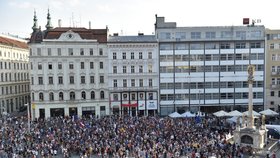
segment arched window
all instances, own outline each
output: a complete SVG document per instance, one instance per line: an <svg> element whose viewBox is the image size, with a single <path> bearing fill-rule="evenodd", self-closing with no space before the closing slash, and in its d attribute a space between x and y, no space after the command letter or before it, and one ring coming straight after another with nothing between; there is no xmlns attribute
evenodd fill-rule
<svg viewBox="0 0 280 158"><path fill-rule="evenodd" d="M104 91L101 91L100 94L100 99L105 99L105 96Z"/></svg>
<svg viewBox="0 0 280 158"><path fill-rule="evenodd" d="M83 91L81 93L81 99L84 100L86 99L86 93L87 92Z"/></svg>
<svg viewBox="0 0 280 158"><path fill-rule="evenodd" d="M59 99L60 101L64 100L64 97L63 92L59 92Z"/></svg>
<svg viewBox="0 0 280 158"><path fill-rule="evenodd" d="M53 92L50 92L49 95L49 99L50 101L54 101L54 96Z"/></svg>
<svg viewBox="0 0 280 158"><path fill-rule="evenodd" d="M39 94L39 101L44 101L44 96L42 92L40 93Z"/></svg>
<svg viewBox="0 0 280 158"><path fill-rule="evenodd" d="M71 91L73 92L70 92L70 100L75 100L75 92Z"/></svg>
<svg viewBox="0 0 280 158"><path fill-rule="evenodd" d="M91 91L91 99L95 99L95 92L93 91Z"/></svg>

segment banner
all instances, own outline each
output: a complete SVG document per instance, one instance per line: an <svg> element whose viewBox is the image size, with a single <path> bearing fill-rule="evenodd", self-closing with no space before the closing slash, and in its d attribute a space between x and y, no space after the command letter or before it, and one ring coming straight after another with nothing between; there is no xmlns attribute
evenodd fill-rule
<svg viewBox="0 0 280 158"><path fill-rule="evenodd" d="M147 109L150 110L156 110L157 108L157 100L148 100L147 103Z"/></svg>
<svg viewBox="0 0 280 158"><path fill-rule="evenodd" d="M145 110L145 101L138 101L138 110Z"/></svg>

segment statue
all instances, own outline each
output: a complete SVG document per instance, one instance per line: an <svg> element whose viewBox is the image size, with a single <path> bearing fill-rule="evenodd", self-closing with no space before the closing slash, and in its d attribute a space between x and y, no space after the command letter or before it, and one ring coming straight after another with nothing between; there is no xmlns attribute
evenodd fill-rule
<svg viewBox="0 0 280 158"><path fill-rule="evenodd" d="M242 119L242 128L246 127L245 126L245 114L243 112Z"/></svg>
<svg viewBox="0 0 280 158"><path fill-rule="evenodd" d="M254 78L254 74L255 68L253 65L249 65L248 68L247 72L248 70L248 81L251 82L252 82Z"/></svg>

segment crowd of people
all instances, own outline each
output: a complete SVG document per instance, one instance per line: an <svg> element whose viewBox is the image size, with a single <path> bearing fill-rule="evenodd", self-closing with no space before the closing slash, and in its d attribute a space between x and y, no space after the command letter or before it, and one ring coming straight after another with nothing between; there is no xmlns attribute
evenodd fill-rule
<svg viewBox="0 0 280 158"><path fill-rule="evenodd" d="M17 158L26 157L30 158L53 157L70 157L74 156L79 157L116 157L123 158L127 157L152 158L174 158L178 157L201 158L215 157L220 158L230 158L242 156L242 149L233 143L227 142L227 137L233 130L231 126L228 126L227 130L211 128L222 122L212 117L198 118L177 118L175 119L167 117L162 118L156 116L152 117L148 116L143 117L117 116L106 116L108 117L98 118L91 117L87 118L65 117L60 117L44 119L39 119L31 123L30 133L28 129L26 117L15 118L17 117L11 117L0 121L1 127L0 136L1 140L0 153L0 157L8 157ZM218 126L226 127L226 123Z"/></svg>

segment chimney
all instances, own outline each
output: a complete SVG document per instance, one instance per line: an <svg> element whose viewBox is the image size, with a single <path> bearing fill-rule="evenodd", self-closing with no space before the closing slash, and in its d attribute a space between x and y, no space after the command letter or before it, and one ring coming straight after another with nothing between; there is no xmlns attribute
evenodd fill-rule
<svg viewBox="0 0 280 158"><path fill-rule="evenodd" d="M143 33L138 33L138 36L143 36L145 34Z"/></svg>
<svg viewBox="0 0 280 158"><path fill-rule="evenodd" d="M91 29L91 21L89 21L89 29Z"/></svg>
<svg viewBox="0 0 280 158"><path fill-rule="evenodd" d="M113 33L113 36L118 36L118 33Z"/></svg>
<svg viewBox="0 0 280 158"><path fill-rule="evenodd" d="M58 22L58 26L60 29L61 25L61 19L59 19Z"/></svg>

